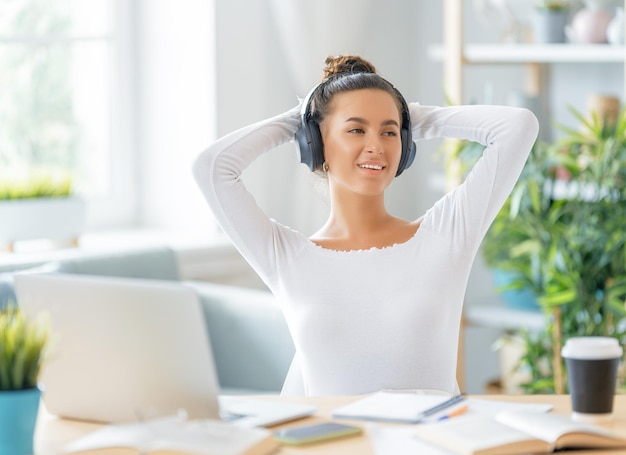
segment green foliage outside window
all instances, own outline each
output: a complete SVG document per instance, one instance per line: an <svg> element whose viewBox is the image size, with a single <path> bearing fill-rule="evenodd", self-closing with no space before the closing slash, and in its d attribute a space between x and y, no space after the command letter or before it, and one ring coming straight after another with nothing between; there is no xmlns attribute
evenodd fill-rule
<svg viewBox="0 0 626 455"><path fill-rule="evenodd" d="M71 15L63 9L63 5L69 3L56 0L9 0L5 8L12 12L0 27L0 37L4 39L0 44L0 140L0 168L4 171L0 176L0 180L6 179L6 174L23 173L34 167L70 171L76 168L80 130L75 115L70 84L72 79L71 68L72 51L71 42L67 37L72 27Z"/></svg>

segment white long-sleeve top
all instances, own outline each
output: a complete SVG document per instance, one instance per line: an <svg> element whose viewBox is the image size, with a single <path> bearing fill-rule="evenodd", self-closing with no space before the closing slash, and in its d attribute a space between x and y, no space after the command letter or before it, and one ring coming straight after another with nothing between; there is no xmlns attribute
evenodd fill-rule
<svg viewBox="0 0 626 455"><path fill-rule="evenodd" d="M200 154L194 165L194 176L223 230L281 303L296 349L296 357L283 391L287 394L328 395L362 394L384 389L436 389L452 393L456 391L456 361L461 312L471 266L486 231L508 196L519 176L538 133L538 124L534 115L526 109L495 106L428 107L410 103L413 140L445 137L471 140L486 145L483 155L462 184L444 196L421 216L421 223L414 236L404 243L369 250L335 251L318 246L302 234L271 219L260 209L240 178L242 171L261 154L292 139L300 124L300 107L226 135Z"/></svg>

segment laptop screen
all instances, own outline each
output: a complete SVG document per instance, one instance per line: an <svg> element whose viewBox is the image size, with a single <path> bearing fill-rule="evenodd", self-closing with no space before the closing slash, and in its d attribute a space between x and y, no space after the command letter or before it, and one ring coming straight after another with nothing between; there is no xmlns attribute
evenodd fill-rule
<svg viewBox="0 0 626 455"><path fill-rule="evenodd" d="M47 361L44 365L40 379L44 389L43 400L49 412L63 417L102 422L117 422L136 421L149 409L164 414L184 409L191 418L219 418L218 399L219 388L210 343L198 297L193 290L180 284L160 281L66 274L18 274L14 275L18 304L27 316L43 312L48 314L51 321L52 341Z"/></svg>

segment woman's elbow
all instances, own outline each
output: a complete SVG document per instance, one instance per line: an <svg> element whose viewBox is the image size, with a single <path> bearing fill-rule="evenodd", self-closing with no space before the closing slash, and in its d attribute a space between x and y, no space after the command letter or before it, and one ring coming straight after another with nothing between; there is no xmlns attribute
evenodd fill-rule
<svg viewBox="0 0 626 455"><path fill-rule="evenodd" d="M517 112L515 118L516 118L515 123L516 128L518 128L522 131L524 131L526 135L534 141L537 137L539 132L539 127L540 127L538 119L534 113L530 110L526 108L516 108Z"/></svg>

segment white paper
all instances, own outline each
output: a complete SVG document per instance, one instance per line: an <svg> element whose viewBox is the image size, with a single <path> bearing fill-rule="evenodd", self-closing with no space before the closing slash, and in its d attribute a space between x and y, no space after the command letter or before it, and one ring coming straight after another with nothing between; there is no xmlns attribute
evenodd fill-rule
<svg viewBox="0 0 626 455"><path fill-rule="evenodd" d="M375 455L449 455L450 452L427 443L416 437L415 430L415 426L384 427L379 425L371 424L367 426L367 435L369 436Z"/></svg>
<svg viewBox="0 0 626 455"><path fill-rule="evenodd" d="M553 407L553 405L548 403L524 403L507 401L479 399L475 398L468 398L467 402L470 412L492 417L494 417L498 414L505 411L529 411L543 413L549 412Z"/></svg>

